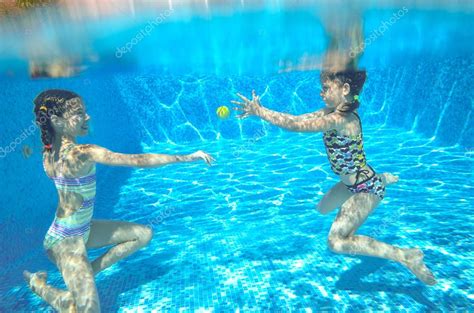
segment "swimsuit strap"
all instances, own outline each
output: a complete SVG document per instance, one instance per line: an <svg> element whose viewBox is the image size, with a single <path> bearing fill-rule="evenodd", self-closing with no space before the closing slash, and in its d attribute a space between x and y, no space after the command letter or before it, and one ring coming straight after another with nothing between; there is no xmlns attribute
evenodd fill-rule
<svg viewBox="0 0 474 313"><path fill-rule="evenodd" d="M355 181L354 186L362 183L367 181L371 179L376 175L375 171L371 166L367 164L367 165L370 169L372 171L373 175L369 177L369 170L358 170L356 173L356 177ZM363 181L359 182L359 179L361 175L362 173L365 177L365 179Z"/></svg>
<svg viewBox="0 0 474 313"><path fill-rule="evenodd" d="M69 151L76 145L74 144L70 144L65 148L64 149L62 154L58 159L58 161L62 162L61 167L61 173L63 172L64 160ZM43 160L43 168L48 177L50 176L47 173L46 167L45 164L46 159L44 157Z"/></svg>
<svg viewBox="0 0 474 313"><path fill-rule="evenodd" d="M361 136L363 139L363 135L362 126L361 120L359 116L356 112L352 112L356 117L358 119L361 131Z"/></svg>

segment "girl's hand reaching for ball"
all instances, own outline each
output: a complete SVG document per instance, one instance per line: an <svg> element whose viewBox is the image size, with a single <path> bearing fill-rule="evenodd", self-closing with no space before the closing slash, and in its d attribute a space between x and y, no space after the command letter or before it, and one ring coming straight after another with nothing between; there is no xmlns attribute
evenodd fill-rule
<svg viewBox="0 0 474 313"><path fill-rule="evenodd" d="M262 106L260 103L260 97L256 95L255 91L253 89L252 94L252 100L247 99L246 97L238 93L237 94L242 100L244 102L234 101L230 101L234 104L238 105L240 107L235 107L234 110L241 111L242 111L242 114L238 115L237 117L241 119L244 119L252 115L259 115L259 111Z"/></svg>

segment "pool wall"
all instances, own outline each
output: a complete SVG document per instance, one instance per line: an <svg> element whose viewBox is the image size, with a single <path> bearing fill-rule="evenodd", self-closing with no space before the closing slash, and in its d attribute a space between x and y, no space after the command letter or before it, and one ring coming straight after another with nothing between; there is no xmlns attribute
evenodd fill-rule
<svg viewBox="0 0 474 313"><path fill-rule="evenodd" d="M253 137L262 127L267 133L278 134L281 130L253 118L240 122L219 120L214 112L219 105L230 105L229 101L236 98L233 94L238 91L249 97L253 88L262 96L262 103L269 108L295 114L305 113L319 109L323 104L319 96L319 72L313 72L284 74L271 77L239 77L225 78L187 77L179 79L154 75L133 77L129 76L116 77L116 82L129 111L140 117L139 126L140 138L147 144L151 144L155 141L170 141L176 143L199 140L214 140L219 137L231 139ZM474 142L473 90L470 86L473 69L473 65L461 58L452 60L426 62L379 70L368 70L368 79L361 96L362 100L360 111L366 123L394 126L418 132L442 145L472 147ZM458 67L471 74L459 75Z"/></svg>

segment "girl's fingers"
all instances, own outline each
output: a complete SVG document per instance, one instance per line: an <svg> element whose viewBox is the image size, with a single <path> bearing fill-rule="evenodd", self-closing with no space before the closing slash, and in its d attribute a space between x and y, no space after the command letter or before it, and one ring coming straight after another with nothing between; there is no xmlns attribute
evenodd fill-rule
<svg viewBox="0 0 474 313"><path fill-rule="evenodd" d="M237 107L233 108L233 110L238 111L243 111L244 113L245 109L243 108L235 108Z"/></svg>
<svg viewBox="0 0 474 313"><path fill-rule="evenodd" d="M247 104L237 101L231 100L230 102L237 105L241 106L245 106Z"/></svg>
<svg viewBox="0 0 474 313"><path fill-rule="evenodd" d="M205 152L202 158L208 165L211 165L212 162L216 160L210 155L206 153Z"/></svg>
<svg viewBox="0 0 474 313"><path fill-rule="evenodd" d="M244 96L239 93L237 93L237 97L238 96L245 102L249 102L251 101Z"/></svg>

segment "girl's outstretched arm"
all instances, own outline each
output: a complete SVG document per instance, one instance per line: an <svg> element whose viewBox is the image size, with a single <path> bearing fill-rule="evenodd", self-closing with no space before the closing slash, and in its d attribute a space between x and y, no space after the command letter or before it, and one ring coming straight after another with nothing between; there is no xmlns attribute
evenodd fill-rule
<svg viewBox="0 0 474 313"><path fill-rule="evenodd" d="M316 112L298 116L282 113L265 108L260 103L259 97L253 91L253 99L250 100L239 94L238 95L244 102L233 101L231 102L240 106L236 109L244 112L237 117L244 118L253 115L259 116L266 121L274 125L291 131L300 132L320 132L332 129L338 129L340 124L343 122L342 116L336 113L330 115L328 110L324 109Z"/></svg>
<svg viewBox="0 0 474 313"><path fill-rule="evenodd" d="M330 113L331 111L326 108L323 108L317 111L298 115L294 115L282 112L272 111L274 115L281 119L287 120L300 121L321 117ZM235 101L231 101L231 102L240 106L247 105L247 102L252 102L245 97L238 93L237 94L244 102ZM241 118L245 118L251 115L256 115L256 112L249 112L240 107L236 108L233 110L241 110L245 112L237 117ZM259 101L259 97L255 95L255 90L253 93L254 99L258 97L258 105L261 106Z"/></svg>
<svg viewBox="0 0 474 313"><path fill-rule="evenodd" d="M314 117L307 119L286 119L280 115L280 113L266 108L262 106L258 110L257 115L266 121L274 125L287 130L297 132L323 132L332 129L338 128L338 126L342 120L340 116L337 113L318 117Z"/></svg>
<svg viewBox="0 0 474 313"><path fill-rule="evenodd" d="M215 160L208 154L202 151L198 151L188 155L178 155L156 154L125 154L113 152L103 147L89 144L80 146L81 155L78 156L85 161L104 164L106 165L119 166L140 167L145 168L160 167L169 164L181 162L190 162L200 160L204 160L209 165Z"/></svg>
<svg viewBox="0 0 474 313"><path fill-rule="evenodd" d="M317 118L322 117L332 112L330 110L326 108L323 108L319 110L314 112L298 115L297 115L295 119L296 121L300 121Z"/></svg>

